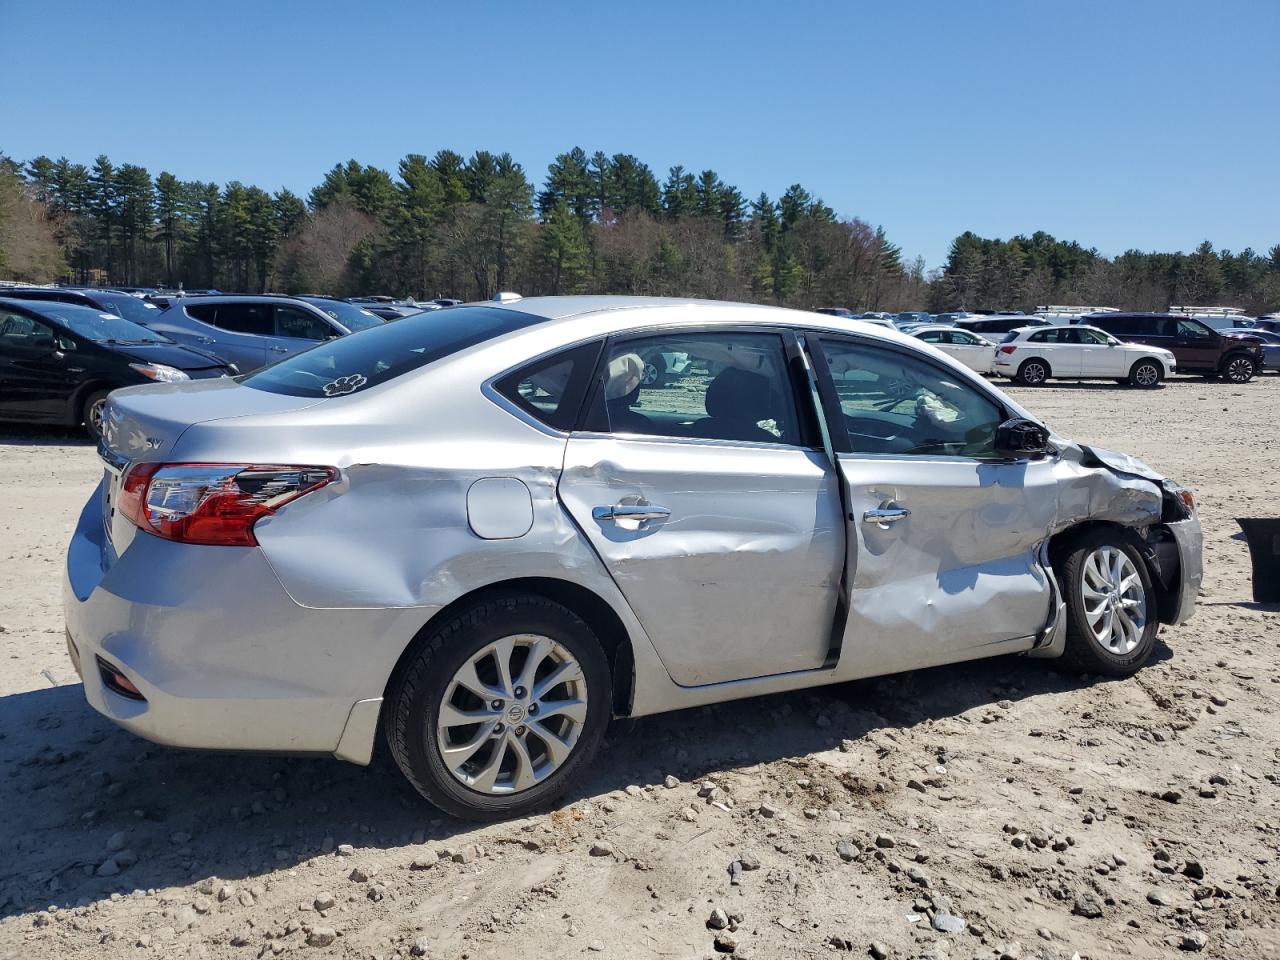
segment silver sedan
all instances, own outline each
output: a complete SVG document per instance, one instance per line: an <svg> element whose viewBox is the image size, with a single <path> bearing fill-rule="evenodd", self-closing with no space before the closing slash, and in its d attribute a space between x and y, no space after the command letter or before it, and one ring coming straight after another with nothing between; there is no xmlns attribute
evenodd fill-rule
<svg viewBox="0 0 1280 960"><path fill-rule="evenodd" d="M1149 658L1159 626L1190 617L1201 578L1200 535L1191 494L1131 458L1064 440L965 366L894 330L805 312L713 302L604 298L549 298L456 307L333 340L242 378L117 390L104 415L103 480L86 505L68 551L64 597L69 649L92 707L143 738L184 747L321 753L367 764L380 729L399 767L425 797L456 816L502 818L551 803L587 770L611 717L640 715L1006 653L1059 658L1088 673L1126 675ZM646 376L652 357L679 357L659 378Z"/></svg>

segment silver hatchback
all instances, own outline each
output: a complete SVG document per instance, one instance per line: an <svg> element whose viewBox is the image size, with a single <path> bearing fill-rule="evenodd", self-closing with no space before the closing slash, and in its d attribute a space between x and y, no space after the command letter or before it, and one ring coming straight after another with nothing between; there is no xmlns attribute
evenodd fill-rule
<svg viewBox="0 0 1280 960"><path fill-rule="evenodd" d="M330 341L240 379L133 388L113 393L105 416L102 483L86 505L68 551L65 592L68 645L94 709L155 742L200 748L323 753L367 764L380 728L399 767L422 794L453 815L505 817L552 802L587 768L610 720L999 654L1059 657L1090 673L1127 675L1149 658L1159 625L1190 617L1201 578L1201 537L1190 494L1133 459L1059 438L975 373L924 343L885 328L803 312L725 303L617 298L545 298L441 310ZM658 378L649 375L654 356L680 358Z"/></svg>

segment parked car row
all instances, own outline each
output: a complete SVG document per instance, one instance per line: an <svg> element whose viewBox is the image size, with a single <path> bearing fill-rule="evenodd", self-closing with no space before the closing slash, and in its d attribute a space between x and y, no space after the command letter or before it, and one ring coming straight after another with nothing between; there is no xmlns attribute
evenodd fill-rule
<svg viewBox="0 0 1280 960"><path fill-rule="evenodd" d="M1051 379L1110 379L1144 388L1156 387L1174 372L1201 374L1241 385L1266 370L1280 370L1280 321L1271 317L1259 317L1250 328L1238 325L1240 317L1228 312L1208 313L1203 316L1118 311L1111 307L1081 316L1062 306L1050 314L939 314L934 323L920 323L916 312L895 315L896 328L934 346L979 373L1005 377L1027 385L1040 385Z"/></svg>

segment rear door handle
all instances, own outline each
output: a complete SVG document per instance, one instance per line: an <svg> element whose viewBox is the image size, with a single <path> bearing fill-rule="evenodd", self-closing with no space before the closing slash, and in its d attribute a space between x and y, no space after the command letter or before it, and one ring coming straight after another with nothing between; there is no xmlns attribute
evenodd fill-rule
<svg viewBox="0 0 1280 960"><path fill-rule="evenodd" d="M280 346L277 345L269 347L272 352L281 353L288 353L289 351L288 347Z"/></svg>
<svg viewBox="0 0 1280 960"><path fill-rule="evenodd" d="M592 518L598 521L634 520L643 521L669 518L671 513L670 509L654 504L615 504L607 506L595 506L592 511Z"/></svg>
<svg viewBox="0 0 1280 960"><path fill-rule="evenodd" d="M887 527L909 516L910 510L901 506L892 506L886 505L879 508L866 511L863 515L863 522Z"/></svg>

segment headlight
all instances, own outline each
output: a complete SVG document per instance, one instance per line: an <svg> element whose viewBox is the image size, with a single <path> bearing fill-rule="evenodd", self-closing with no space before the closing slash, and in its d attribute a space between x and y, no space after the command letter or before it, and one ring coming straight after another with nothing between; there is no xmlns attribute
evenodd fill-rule
<svg viewBox="0 0 1280 960"><path fill-rule="evenodd" d="M178 382L190 379L187 373L171 366L160 364L129 364L131 368L149 379L159 382Z"/></svg>
<svg viewBox="0 0 1280 960"><path fill-rule="evenodd" d="M1195 514L1195 503L1192 491L1172 481L1165 479L1163 483L1164 488L1177 499L1181 502L1186 509L1189 516Z"/></svg>

